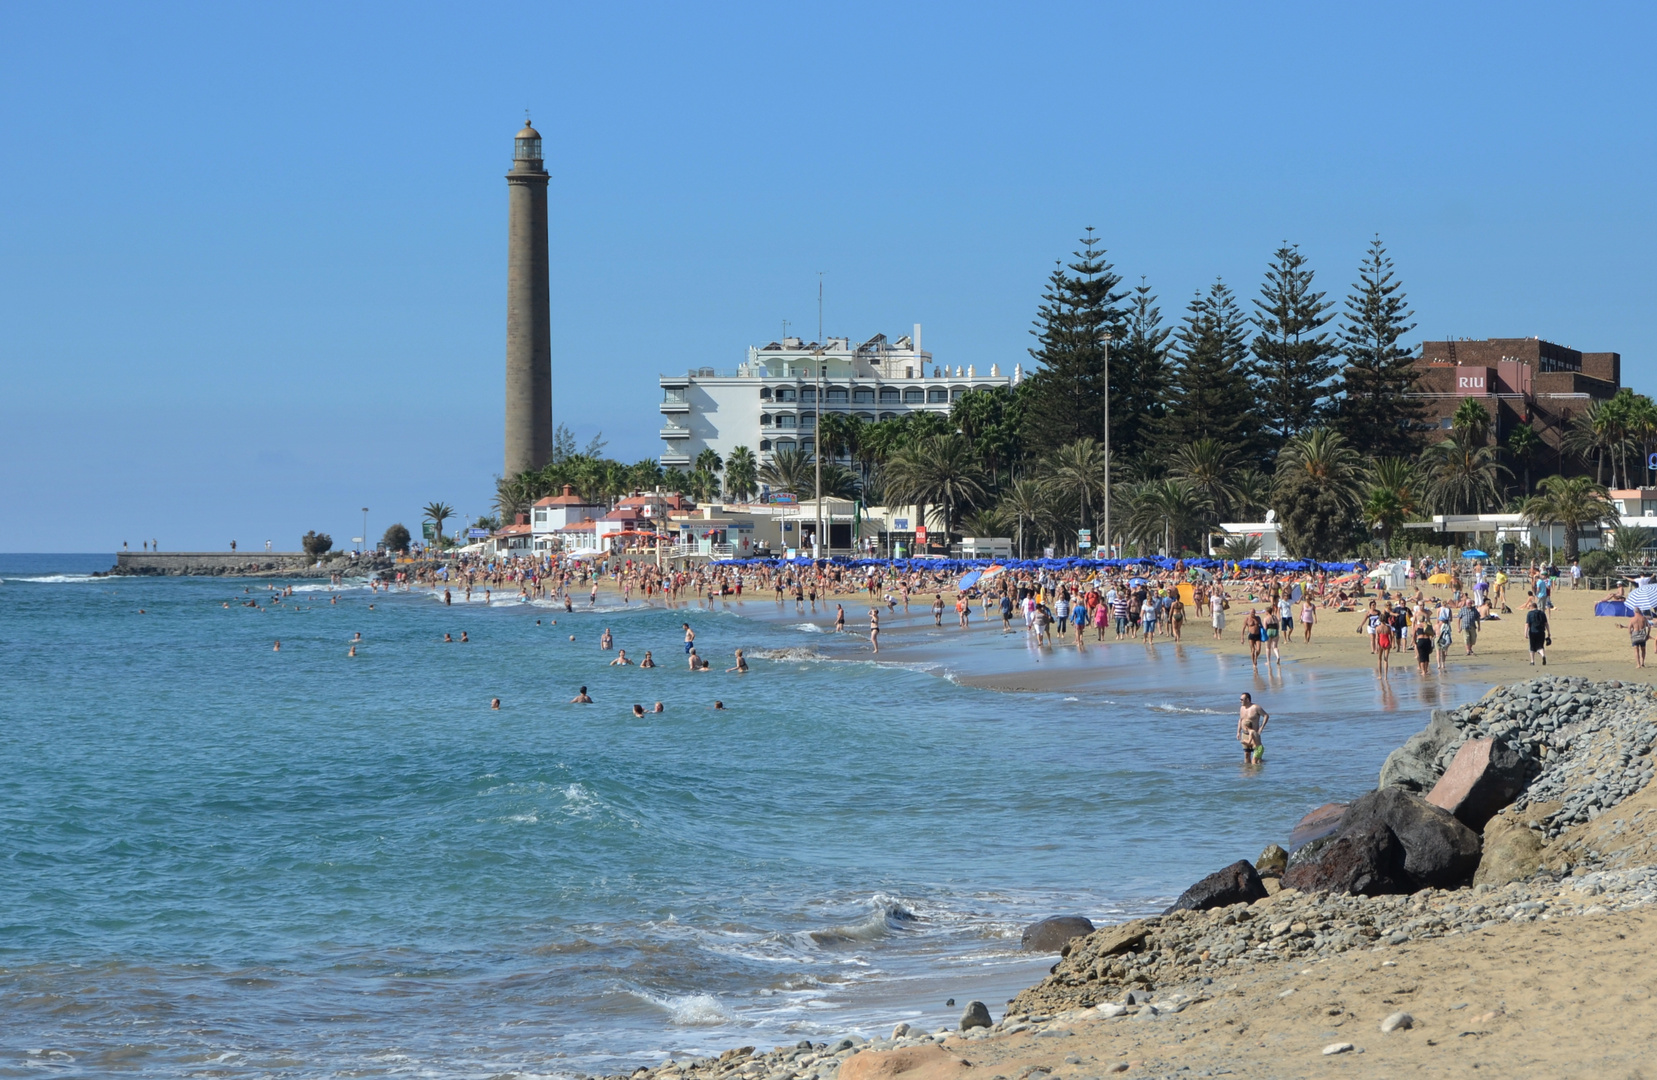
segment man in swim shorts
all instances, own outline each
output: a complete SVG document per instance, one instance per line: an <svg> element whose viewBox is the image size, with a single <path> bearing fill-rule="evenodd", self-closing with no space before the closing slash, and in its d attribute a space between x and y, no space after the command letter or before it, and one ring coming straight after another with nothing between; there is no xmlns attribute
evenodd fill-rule
<svg viewBox="0 0 1657 1080"><path fill-rule="evenodd" d="M1259 706L1253 702L1250 694L1245 692L1240 695L1240 710L1236 737L1243 747L1246 763L1263 761L1264 752L1263 741L1263 730L1269 719L1269 714Z"/></svg>

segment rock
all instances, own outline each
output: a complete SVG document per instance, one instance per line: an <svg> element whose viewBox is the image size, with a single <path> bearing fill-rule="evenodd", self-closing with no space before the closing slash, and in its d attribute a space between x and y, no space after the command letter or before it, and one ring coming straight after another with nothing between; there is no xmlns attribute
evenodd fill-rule
<svg viewBox="0 0 1657 1080"><path fill-rule="evenodd" d="M1325 1056L1330 1056L1350 1052L1355 1049L1354 1044L1347 1042L1328 1044L1323 1048L1322 1053Z"/></svg>
<svg viewBox="0 0 1657 1080"><path fill-rule="evenodd" d="M1140 919L1096 931L1086 939L1085 948L1089 954L1102 958L1119 955L1136 950L1145 943L1151 932Z"/></svg>
<svg viewBox="0 0 1657 1080"><path fill-rule="evenodd" d="M1405 853L1404 870L1417 887L1455 888L1466 882L1477 868L1481 846L1478 835L1448 812L1401 788L1393 787L1369 793L1353 802L1342 819L1341 834L1367 832L1378 824L1387 825L1402 845Z"/></svg>
<svg viewBox="0 0 1657 1080"><path fill-rule="evenodd" d="M1405 850L1388 825L1378 823L1365 830L1342 833L1321 848L1317 860L1300 864L1288 870L1282 880L1285 888L1294 888L1306 892L1332 892L1356 895L1373 896L1414 891L1412 880L1405 869Z"/></svg>
<svg viewBox="0 0 1657 1080"><path fill-rule="evenodd" d="M959 1026L962 1031L978 1028L988 1028L994 1024L989 1010L983 1001L974 1000L968 1003L961 1017Z"/></svg>
<svg viewBox="0 0 1657 1080"><path fill-rule="evenodd" d="M891 1040L896 1040L909 1034L911 1027L907 1022L897 1024L894 1028L891 1035ZM809 1042L806 1048L809 1048Z"/></svg>
<svg viewBox="0 0 1657 1080"><path fill-rule="evenodd" d="M1542 866L1542 838L1522 820L1512 815L1497 815L1485 825L1481 858L1473 880L1475 885L1500 885L1529 879Z"/></svg>
<svg viewBox="0 0 1657 1080"><path fill-rule="evenodd" d="M1378 788L1396 787L1418 793L1429 791L1436 783L1442 770L1438 760L1445 750L1461 734L1450 713L1443 710L1434 710L1428 727L1410 737L1403 745L1388 756L1379 775Z"/></svg>
<svg viewBox="0 0 1657 1080"><path fill-rule="evenodd" d="M1185 890L1171 907L1162 914L1182 910L1207 910L1239 903L1249 903L1266 898L1268 894L1253 865L1243 859L1205 877Z"/></svg>
<svg viewBox="0 0 1657 1080"><path fill-rule="evenodd" d="M1059 953L1073 938L1085 936L1094 932L1095 928L1089 919L1078 916L1060 916L1045 919L1027 926L1022 933L1021 946L1024 950L1048 953Z"/></svg>
<svg viewBox="0 0 1657 1080"><path fill-rule="evenodd" d="M1293 852L1314 841L1333 834L1339 826L1340 820L1348 805L1344 803L1328 803L1315 809L1303 817L1292 830L1289 838L1288 849Z"/></svg>
<svg viewBox="0 0 1657 1080"><path fill-rule="evenodd" d="M1406 1030L1413 1027L1413 1018L1406 1012L1399 1011L1390 1015L1383 1020L1380 1025L1380 1032L1389 1033L1396 1030Z"/></svg>
<svg viewBox="0 0 1657 1080"><path fill-rule="evenodd" d="M1124 1015L1129 1011L1127 1007L1123 1005L1111 1002L1104 1002L1096 1007L1096 1012L1100 1015L1109 1018L1118 1017Z"/></svg>
<svg viewBox="0 0 1657 1080"><path fill-rule="evenodd" d="M747 1057L751 1056L756 1048L752 1046L728 1049L721 1054L719 1058L719 1062L728 1062L738 1058Z"/></svg>
<svg viewBox="0 0 1657 1080"><path fill-rule="evenodd" d="M1471 829L1481 830L1496 813L1511 803L1524 788L1529 772L1530 763L1527 758L1504 743L1488 738L1477 738L1466 741L1457 752L1449 767L1427 796L1427 801L1450 812Z"/></svg>
<svg viewBox="0 0 1657 1080"><path fill-rule="evenodd" d="M923 1045L900 1048L888 1051L867 1051L850 1056L839 1065L838 1080L887 1080L902 1075L908 1080L954 1080L968 1073L968 1065L936 1042Z"/></svg>
<svg viewBox="0 0 1657 1080"><path fill-rule="evenodd" d="M1279 845L1273 844L1266 847L1255 863L1255 869L1261 877L1280 877L1287 865L1288 852Z"/></svg>

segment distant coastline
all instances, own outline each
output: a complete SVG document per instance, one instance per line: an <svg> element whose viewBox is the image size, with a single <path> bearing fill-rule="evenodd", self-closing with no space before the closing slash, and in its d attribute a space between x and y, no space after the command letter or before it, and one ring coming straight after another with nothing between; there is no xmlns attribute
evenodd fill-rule
<svg viewBox="0 0 1657 1080"><path fill-rule="evenodd" d="M98 576L227 576L329 578L334 575L361 576L393 568L393 559L380 556L368 556L355 559L337 554L320 563L312 556L302 552L176 552L122 551L117 553L115 566L105 572L94 572Z"/></svg>

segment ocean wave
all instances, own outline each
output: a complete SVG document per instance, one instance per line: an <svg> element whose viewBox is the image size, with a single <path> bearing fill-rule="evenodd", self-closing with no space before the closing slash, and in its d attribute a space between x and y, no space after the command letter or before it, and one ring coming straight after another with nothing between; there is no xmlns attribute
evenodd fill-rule
<svg viewBox="0 0 1657 1080"><path fill-rule="evenodd" d="M1230 714L1221 711L1199 707L1195 708L1180 706L1165 702L1150 707L1154 711L1176 714L1211 715L1221 716Z"/></svg>
<svg viewBox="0 0 1657 1080"><path fill-rule="evenodd" d="M736 1019L734 1013L714 995L705 993L696 993L677 995L660 995L641 990L629 990L631 994L665 1011L671 1023L678 1026L718 1026L733 1023Z"/></svg>
<svg viewBox="0 0 1657 1080"><path fill-rule="evenodd" d="M821 633L825 632L820 625L813 623L803 623L790 626L790 629L801 632L814 633Z"/></svg>
<svg viewBox="0 0 1657 1080"><path fill-rule="evenodd" d="M82 583L107 580L107 578L97 578L87 574L52 574L50 575L22 576L0 578L0 580L13 582L42 583L56 584L61 583Z"/></svg>
<svg viewBox="0 0 1657 1080"><path fill-rule="evenodd" d="M292 591L296 593L361 591L369 588L366 579L354 579L356 583L347 583L336 585L317 583L311 583L292 586Z"/></svg>
<svg viewBox="0 0 1657 1080"><path fill-rule="evenodd" d="M810 647L786 647L784 648L762 649L752 651L749 655L756 659L786 662L814 662L828 659Z"/></svg>
<svg viewBox="0 0 1657 1080"><path fill-rule="evenodd" d="M920 929L918 916L902 902L884 897L875 897L874 902L878 907L865 918L854 923L806 932L806 938L820 946L827 946L878 941L896 933L915 932Z"/></svg>

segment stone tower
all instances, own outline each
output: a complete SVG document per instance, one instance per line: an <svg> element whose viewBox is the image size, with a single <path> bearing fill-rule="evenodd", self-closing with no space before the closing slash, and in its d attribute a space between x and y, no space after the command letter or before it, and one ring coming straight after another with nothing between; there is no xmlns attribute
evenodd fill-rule
<svg viewBox="0 0 1657 1080"><path fill-rule="evenodd" d="M527 123L515 138L513 164L508 174L509 198L504 477L547 465L552 445L548 234L547 209L548 174L544 169L540 134Z"/></svg>

